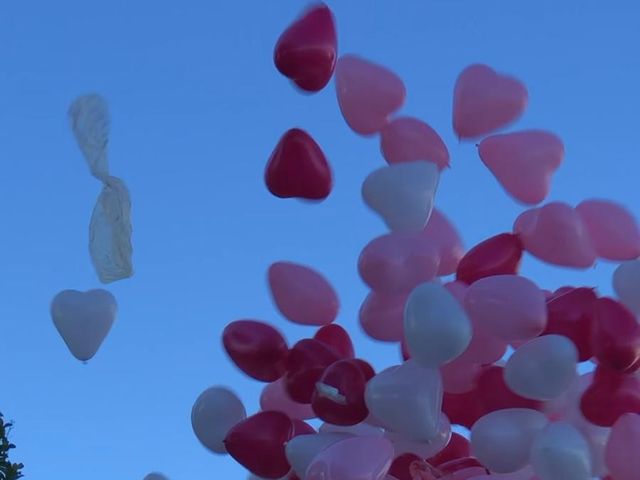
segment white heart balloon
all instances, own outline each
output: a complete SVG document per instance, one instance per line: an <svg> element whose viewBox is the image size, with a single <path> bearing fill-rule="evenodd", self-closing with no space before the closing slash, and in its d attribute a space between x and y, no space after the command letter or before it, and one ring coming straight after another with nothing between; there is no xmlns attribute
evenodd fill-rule
<svg viewBox="0 0 640 480"><path fill-rule="evenodd" d="M57 294L52 301L50 310L54 325L74 357L84 362L92 358L96 353L109 332L117 315L117 303L115 297L106 290L98 289L85 292L71 290L65 290Z"/></svg>
<svg viewBox="0 0 640 480"><path fill-rule="evenodd" d="M380 215L391 231L421 231L426 225L430 217L439 180L439 169L433 162L418 161L398 163L383 167L372 172L364 181L362 187L362 195L366 204Z"/></svg>
<svg viewBox="0 0 640 480"><path fill-rule="evenodd" d="M436 438L439 432L441 410L443 394L442 378L439 371L434 368L423 367L413 361L409 360L402 365L391 367L375 375L367 384L365 395L366 404L371 414L382 423L386 428L417 442L429 442Z"/></svg>
<svg viewBox="0 0 640 480"><path fill-rule="evenodd" d="M619 265L614 272L613 277L613 286L616 294L622 302L632 311L640 316L640 259L630 260Z"/></svg>
<svg viewBox="0 0 640 480"><path fill-rule="evenodd" d="M349 426L342 426L324 423L319 427L318 431L321 433L336 433L349 434L359 436L383 436L384 432L382 428L377 426L362 422L358 424Z"/></svg>
<svg viewBox="0 0 640 480"><path fill-rule="evenodd" d="M412 291L406 302L404 316L404 336L411 358L421 365L429 367L438 367L453 360L464 352L470 343L473 331L471 322L459 301L443 286L436 283L428 282L420 285Z"/></svg>
<svg viewBox="0 0 640 480"><path fill-rule="evenodd" d="M396 457L408 453L413 453L419 457L427 459L436 455L446 447L451 437L452 431L450 421L444 413L441 413L437 436L428 442L417 442L406 439L403 435L393 432L386 432L385 437L392 442L394 449L394 456Z"/></svg>
<svg viewBox="0 0 640 480"><path fill-rule="evenodd" d="M538 435L533 444L531 452L531 463L540 480L591 480L591 463L589 446L584 438L576 428L565 422L556 422L550 424Z"/></svg>
<svg viewBox="0 0 640 480"><path fill-rule="evenodd" d="M207 389L198 397L192 409L191 416L192 427L195 434L204 447L215 453L222 454L227 453L224 444L224 439L231 428L246 418L246 411L240 399L231 391L224 387L215 386Z"/></svg>
<svg viewBox="0 0 640 480"><path fill-rule="evenodd" d="M286 444L285 451L287 459L296 474L301 478L303 478L309 466L320 452L337 442L354 436L347 433L317 433L319 434L300 435L293 438Z"/></svg>
<svg viewBox="0 0 640 480"><path fill-rule="evenodd" d="M505 380L510 389L523 397L538 400L548 400L558 397L571 386L577 375L578 352L573 342L563 335L542 335L518 347L508 360L504 369Z"/></svg>

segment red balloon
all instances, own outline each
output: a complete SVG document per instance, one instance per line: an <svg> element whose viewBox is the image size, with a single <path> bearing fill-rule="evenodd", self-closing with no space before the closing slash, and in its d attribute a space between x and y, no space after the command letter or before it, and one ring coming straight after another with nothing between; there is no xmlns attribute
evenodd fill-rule
<svg viewBox="0 0 640 480"><path fill-rule="evenodd" d="M327 367L340 359L339 355L325 343L315 339L303 339L294 345L290 351L286 361L287 369L285 377L285 388L291 399L297 402L305 404L311 403L311 399L316 385Z"/></svg>
<svg viewBox="0 0 640 480"><path fill-rule="evenodd" d="M503 233L490 238L476 245L463 256L458 265L456 272L456 280L470 284L482 278L490 276L508 274L517 274L518 272L524 248L518 236L510 233Z"/></svg>
<svg viewBox="0 0 640 480"><path fill-rule="evenodd" d="M228 433L224 441L225 446L229 454L237 461L255 475L265 478L276 479L286 475L291 469L285 454L285 445L294 436L294 425L287 415L281 412L273 411L264 411L247 418L233 427Z"/></svg>
<svg viewBox="0 0 640 480"><path fill-rule="evenodd" d="M223 346L231 359L244 373L255 379L265 382L272 382L278 379L284 374L286 367L285 363L288 353L288 349L286 341L279 331L265 323L252 320L240 320L229 323L222 333Z"/></svg>
<svg viewBox="0 0 640 480"><path fill-rule="evenodd" d="M268 160L265 172L265 182L270 192L274 195L281 198L302 198L310 200L323 200L330 194L333 183L331 168L321 148L309 134L303 130L295 128L287 131L282 137Z"/></svg>
<svg viewBox="0 0 640 480"><path fill-rule="evenodd" d="M428 463L435 466L470 456L470 443L468 439L457 433L453 432L449 442L445 448L435 456L428 459Z"/></svg>
<svg viewBox="0 0 640 480"><path fill-rule="evenodd" d="M351 360L358 365L362 372L366 381L368 381L375 376L375 371L373 367L367 362L361 359L355 359Z"/></svg>
<svg viewBox="0 0 640 480"><path fill-rule="evenodd" d="M396 457L392 463L390 468L388 474L394 477L398 480L413 480L410 470L410 466L413 462L422 460L420 457L412 453L406 453Z"/></svg>
<svg viewBox="0 0 640 480"><path fill-rule="evenodd" d="M592 384L585 391L581 398L580 407L583 416L590 422L598 426L611 427L624 413L633 413L640 414L640 379L632 375L625 374L605 367L600 366L596 369Z"/></svg>
<svg viewBox="0 0 640 480"><path fill-rule="evenodd" d="M277 69L285 76L290 79L301 89L310 92L315 92L320 90L328 84L334 72L337 56L337 39L333 15L330 9L325 4L319 4L309 9L283 32L276 44L274 54L274 62Z"/></svg>
<svg viewBox="0 0 640 480"><path fill-rule="evenodd" d="M593 346L594 354L599 364L623 372L632 373L640 368L640 325L634 314L619 302L610 298L598 298L596 304L596 325Z"/></svg>
<svg viewBox="0 0 640 480"><path fill-rule="evenodd" d="M501 366L493 365L484 368L478 376L478 384L477 389L485 414L498 410L510 408L525 408L541 410L543 403L539 401L525 398L513 392L507 385L504 378L504 368Z"/></svg>
<svg viewBox="0 0 640 480"><path fill-rule="evenodd" d="M352 342L348 333L344 328L336 324L330 324L324 326L319 329L314 336L314 339L319 341L330 347L342 358L354 358L354 350Z"/></svg>
<svg viewBox="0 0 640 480"><path fill-rule="evenodd" d="M358 424L367 418L369 412L365 404L364 396L366 380L361 367L359 363L353 360L342 360L332 364L325 370L314 391L311 404L314 411L319 418L328 423L335 425L346 426Z"/></svg>
<svg viewBox="0 0 640 480"><path fill-rule="evenodd" d="M406 340L403 338L400 345L401 353L401 354L403 361L406 361L410 359L410 354L408 350L408 347L406 343Z"/></svg>
<svg viewBox="0 0 640 480"><path fill-rule="evenodd" d="M442 410L447 416L452 424L458 424L470 429L476 421L485 414L485 410L481 402L477 389L460 394L455 394L444 392L443 399Z"/></svg>
<svg viewBox="0 0 640 480"><path fill-rule="evenodd" d="M300 435L311 434L315 434L316 430L310 425L302 420L298 419L292 419L294 427L294 433L292 438Z"/></svg>
<svg viewBox="0 0 640 480"><path fill-rule="evenodd" d="M597 296L592 288L582 287L578 288L568 287L562 287L554 292L551 297L547 299L547 305L548 317L546 329L541 335L556 334L563 335L572 340L578 351L580 361L588 361L593 355L593 339L595 324L595 308Z"/></svg>

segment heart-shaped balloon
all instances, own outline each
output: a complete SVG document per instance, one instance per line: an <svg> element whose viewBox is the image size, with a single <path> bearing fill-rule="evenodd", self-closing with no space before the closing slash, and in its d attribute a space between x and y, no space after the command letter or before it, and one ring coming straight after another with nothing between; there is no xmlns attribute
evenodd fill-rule
<svg viewBox="0 0 640 480"><path fill-rule="evenodd" d="M57 294L52 301L50 311L54 325L72 354L76 359L86 362L95 355L109 332L117 315L117 303L115 297L106 290L98 289L85 292L71 290L65 290Z"/></svg>
<svg viewBox="0 0 640 480"><path fill-rule="evenodd" d="M321 274L306 266L290 262L281 261L272 264L268 271L268 281L273 301L281 313L292 322L304 325L325 325L334 321L337 316L340 306L338 297L333 287Z"/></svg>
<svg viewBox="0 0 640 480"><path fill-rule="evenodd" d="M291 399L286 391L283 377L274 382L270 383L263 388L260 398L260 404L261 410L267 410L280 411L286 414L293 419L298 419L302 420L307 419L314 418L315 414L310 405L296 402Z"/></svg>
<svg viewBox="0 0 640 480"><path fill-rule="evenodd" d="M592 243L591 237L580 215L569 205L559 202L551 202L542 207L526 211L517 218L514 224L514 232L519 234L525 248L528 252L545 262L561 266L580 268L590 268L596 260L596 253Z"/></svg>
<svg viewBox="0 0 640 480"><path fill-rule="evenodd" d="M450 422L446 415L441 413L437 432L436 436L427 442L413 440L395 432L389 431L385 432L385 437L391 441L394 447L394 452L395 456L411 453L417 455L421 458L427 458L432 456L443 450L446 446L452 434Z"/></svg>
<svg viewBox="0 0 640 480"><path fill-rule="evenodd" d="M391 367L379 373L368 382L365 393L366 404L371 414L387 428L412 440L427 442L435 438L438 434L442 399L442 383L440 375L437 369L423 367L410 360L402 365Z"/></svg>
<svg viewBox="0 0 640 480"><path fill-rule="evenodd" d="M470 443L468 439L460 434L455 432L453 432L449 441L446 447L436 455L428 458L427 462L434 466L451 461L470 456Z"/></svg>
<svg viewBox="0 0 640 480"><path fill-rule="evenodd" d="M449 166L449 153L445 144L436 131L423 121L410 117L398 117L389 122L381 131L381 150L384 157L389 164L419 160L427 160L436 164L440 170Z"/></svg>
<svg viewBox="0 0 640 480"><path fill-rule="evenodd" d="M440 261L438 272L439 276L449 275L455 272L458 264L464 253L464 247L459 234L451 222L441 211L434 207L427 223L422 233L426 241L432 244L439 251Z"/></svg>
<svg viewBox="0 0 640 480"><path fill-rule="evenodd" d="M235 425L227 434L224 441L225 447L231 456L248 470L256 475L270 479L277 479L288 473L291 467L285 453L285 447L287 443L294 436L294 425L290 418L282 412L264 411L256 414Z"/></svg>
<svg viewBox="0 0 640 480"><path fill-rule="evenodd" d="M468 392L457 394L445 392L443 396L442 407L442 411L445 413L452 423L460 425L470 429L477 420L483 416L486 412L478 394L477 388Z"/></svg>
<svg viewBox="0 0 640 480"><path fill-rule="evenodd" d="M453 128L459 138L464 139L477 138L491 133L511 123L520 117L526 108L528 101L528 93L526 88L520 81L515 78L498 73L490 67L482 64L475 64L464 69L457 79L454 90L453 113Z"/></svg>
<svg viewBox="0 0 640 480"><path fill-rule="evenodd" d="M503 233L492 237L476 245L463 256L458 265L456 272L456 279L463 282L470 284L482 278L495 275L512 274L518 273L523 252L523 247L522 243L517 235L507 233Z"/></svg>
<svg viewBox="0 0 640 480"><path fill-rule="evenodd" d="M320 341L315 339L303 339L295 344L290 351L287 360L287 370L285 378L285 386L290 398L297 402L306 404L310 403L316 384L327 367L341 358L331 347Z"/></svg>
<svg viewBox="0 0 640 480"><path fill-rule="evenodd" d="M215 386L204 391L197 399L193 406L191 414L191 422L194 433L203 446L214 453L222 454L226 453L224 439L231 428L246 418L246 411L240 399L231 391L223 387Z"/></svg>
<svg viewBox="0 0 640 480"><path fill-rule="evenodd" d="M454 359L463 353L470 343L472 335L472 325L463 307L453 295L442 285L427 282L420 285L412 291L405 306L404 329L405 339L412 359L424 366L431 367L438 367Z"/></svg>
<svg viewBox="0 0 640 480"><path fill-rule="evenodd" d="M386 294L373 291L369 293L362 305L359 311L359 317L360 325L366 334L372 338L380 341L391 342L400 342L403 337L403 327L404 309L408 294Z"/></svg>
<svg viewBox="0 0 640 480"><path fill-rule="evenodd" d="M430 217L439 180L438 168L432 162L422 161L414 161L395 164L377 169L366 178L362 186L362 195L366 204L382 217L391 231L420 231L424 229Z"/></svg>
<svg viewBox="0 0 640 480"><path fill-rule="evenodd" d="M145 476L143 480L170 480L165 475L155 472L153 472Z"/></svg>
<svg viewBox="0 0 640 480"><path fill-rule="evenodd" d="M577 429L567 422L554 422L545 427L537 436L532 446L531 453L531 463L536 474L543 480L591 480L591 461L588 443Z"/></svg>
<svg viewBox="0 0 640 480"><path fill-rule="evenodd" d="M500 410L512 408L522 408L536 410L542 410L543 403L540 401L523 397L510 389L505 380L505 368L499 365L484 366L477 379L476 395L481 403L482 409L485 413L489 413Z"/></svg>
<svg viewBox="0 0 640 480"><path fill-rule="evenodd" d="M622 263L616 269L613 276L613 286L616 294L626 306L638 315L640 315L640 258Z"/></svg>
<svg viewBox="0 0 640 480"><path fill-rule="evenodd" d="M333 15L330 9L323 3L312 7L305 12L283 32L276 44L274 54L274 62L277 69L285 76L290 79L301 89L310 92L316 92L325 87L330 80L335 67L337 56L337 39Z"/></svg>
<svg viewBox="0 0 640 480"><path fill-rule="evenodd" d="M395 73L382 66L353 55L343 55L338 60L336 68L336 89L339 106L343 116L349 127L357 133L363 135L370 135L381 131L388 122L388 117L402 106L405 100L406 92L403 82Z"/></svg>
<svg viewBox="0 0 640 480"><path fill-rule="evenodd" d="M640 324L634 314L621 303L609 298L598 298L595 305L596 321L593 342L593 350L599 364L626 373L634 372L640 368Z"/></svg>
<svg viewBox="0 0 640 480"><path fill-rule="evenodd" d="M335 324L330 324L322 327L316 332L313 338L323 343L329 347L342 358L354 358L354 346L348 333L342 326Z"/></svg>
<svg viewBox="0 0 640 480"><path fill-rule="evenodd" d="M617 480L636 480L640 469L640 456L637 455L640 448L640 415L630 413L621 416L613 426L606 449L605 458L606 464L613 478Z"/></svg>
<svg viewBox="0 0 640 480"><path fill-rule="evenodd" d="M270 325L266 323L253 320L239 320L231 323L224 329L222 337L225 350L234 363L246 374L255 379L265 382L272 382L278 379L285 373L286 367L285 363L288 353L288 349L286 341L280 332Z"/></svg>
<svg viewBox="0 0 640 480"><path fill-rule="evenodd" d="M605 259L619 261L632 260L640 257L640 229L634 216L623 206L611 201L594 199L584 201L577 205L576 209L589 233L592 243L598 256Z"/></svg>
<svg viewBox="0 0 640 480"><path fill-rule="evenodd" d="M382 427L375 426L368 423L371 417L369 417L365 422L349 426L342 426L324 423L320 426L319 431L321 433L344 433L356 436L373 436L380 437L384 435L384 431Z"/></svg>
<svg viewBox="0 0 640 480"><path fill-rule="evenodd" d="M282 136L270 157L267 164L264 177L267 187L272 194L281 198L300 198L310 200L322 200L328 197L331 191L333 183L331 168L321 148L311 136L303 130L296 128L289 130Z"/></svg>
<svg viewBox="0 0 640 480"><path fill-rule="evenodd" d="M287 443L285 450L287 458L293 469L297 475L303 478L309 466L317 455L331 445L340 441L353 437L353 435L345 433L319 433L317 434L296 436Z"/></svg>
<svg viewBox="0 0 640 480"><path fill-rule="evenodd" d="M580 399L580 410L585 419L595 425L606 427L611 427L623 414L632 413L640 414L640 377L626 374L601 366L597 366L592 383L587 387Z"/></svg>
<svg viewBox="0 0 640 480"><path fill-rule="evenodd" d="M491 136L484 139L479 146L479 154L481 159L508 193L516 199L526 204L536 204L542 202L547 196L550 190L552 176L561 164L564 157L564 146L560 138L549 132L538 130L530 130Z"/></svg>

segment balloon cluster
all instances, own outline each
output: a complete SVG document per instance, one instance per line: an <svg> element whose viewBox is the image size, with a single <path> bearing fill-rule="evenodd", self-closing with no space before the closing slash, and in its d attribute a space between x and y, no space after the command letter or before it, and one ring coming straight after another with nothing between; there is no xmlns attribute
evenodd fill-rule
<svg viewBox="0 0 640 480"><path fill-rule="evenodd" d="M191 413L194 432L203 445L215 453L228 453L257 478L295 480L491 480L586 480L595 477L611 480L637 480L640 463L640 327L640 229L630 212L612 201L587 200L574 207L557 201L537 207L548 195L552 177L565 155L562 141L550 132L535 130L494 134L523 114L529 97L522 82L483 65L468 66L458 77L453 97L453 128L460 139L477 141L480 158L512 198L531 207L516 219L512 232L499 233L464 252L458 234L447 218L433 206L440 175L450 162L446 145L432 128L417 118L391 117L405 102L403 81L390 70L353 55L338 56L333 14L324 4L310 8L282 34L275 48L275 66L299 88L313 93L326 86L334 73L339 107L349 127L361 136L379 135L386 166L371 173L362 184L362 198L384 221L391 232L366 244L358 260L359 275L371 290L360 310L360 325L371 338L402 345L403 362L376 373L368 362L356 357L349 334L335 322L339 307L338 295L323 275L304 265L278 261L268 269L268 284L276 307L289 321L318 328L313 335L290 346L277 328L257 320L235 320L224 329L222 343L232 362L249 377L266 383L260 399L261 411L248 417L240 398L224 387L210 387L197 400ZM265 182L275 196L322 200L331 193L332 172L320 146L304 130L292 129L283 136L267 164ZM569 286L548 292L518 273L524 252L552 265L585 269L599 259L623 262L613 276L617 299L600 296L594 288ZM452 424L470 429L470 438L452 432ZM579 376L578 363L587 362L596 369ZM314 417L324 422L318 431L304 421ZM456 279L443 284L439 278L453 273Z"/></svg>

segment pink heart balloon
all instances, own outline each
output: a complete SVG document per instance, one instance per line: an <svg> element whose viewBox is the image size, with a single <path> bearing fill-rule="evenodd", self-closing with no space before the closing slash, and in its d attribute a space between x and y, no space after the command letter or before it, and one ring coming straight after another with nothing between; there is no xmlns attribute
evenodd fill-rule
<svg viewBox="0 0 640 480"><path fill-rule="evenodd" d="M390 342L400 342L403 337L403 328L404 308L408 295L407 293L393 294L388 294L376 292L370 292L361 306L359 313L360 324L367 335L376 340Z"/></svg>
<svg viewBox="0 0 640 480"><path fill-rule="evenodd" d="M585 225L598 256L605 259L617 261L631 260L640 257L640 229L633 215L623 206L611 201L593 199L584 201L577 205L576 210Z"/></svg>
<svg viewBox="0 0 640 480"><path fill-rule="evenodd" d="M477 138L488 134L511 123L521 116L528 104L528 93L526 87L520 81L515 78L498 73L490 67L482 64L476 64L468 67L459 75L454 89L453 112L453 128L460 139Z"/></svg>
<svg viewBox="0 0 640 480"><path fill-rule="evenodd" d="M389 164L417 160L428 160L437 164L440 170L449 166L449 153L445 144L436 131L423 121L410 117L399 117L388 123L381 131L381 150L384 157Z"/></svg>
<svg viewBox="0 0 640 480"><path fill-rule="evenodd" d="M455 272L459 262L464 255L464 247L461 239L456 229L449 219L438 209L434 208L431 213L429 220L422 233L425 239L438 249L440 258L440 262L438 272L438 276L449 275Z"/></svg>
<svg viewBox="0 0 640 480"><path fill-rule="evenodd" d="M606 465L615 480L637 480L640 469L640 456L637 455L640 448L640 415L632 413L628 413L621 416L613 426L606 449L605 458Z"/></svg>
<svg viewBox="0 0 640 480"><path fill-rule="evenodd" d="M596 260L596 253L592 243L591 237L580 215L569 205L559 202L551 202L542 207L528 210L524 212L516 219L513 230L520 236L526 251L545 262L562 266L578 268L590 268Z"/></svg>
<svg viewBox="0 0 640 480"><path fill-rule="evenodd" d="M393 458L394 450L392 444L386 438L369 436L349 438L335 443L319 453L309 466L304 480L383 480L390 467Z"/></svg>
<svg viewBox="0 0 640 480"><path fill-rule="evenodd" d="M260 404L261 410L265 411L269 410L282 412L286 414L292 419L297 419L301 420L313 418L316 416L309 404L303 404L296 402L290 398L286 391L284 384L284 379L281 378L276 381L266 385L263 390L260 397Z"/></svg>
<svg viewBox="0 0 640 480"><path fill-rule="evenodd" d="M339 308L339 302L336 292L326 279L319 273L306 266L282 261L271 265L268 272L268 280L274 302L282 314L292 322L304 325L324 325L332 323L336 318Z"/></svg>
<svg viewBox="0 0 640 480"><path fill-rule="evenodd" d="M405 100L406 92L403 82L395 73L380 65L373 63L354 55L343 55L338 60L335 73L337 96L340 108L345 120L352 130L362 135L370 135L381 131L388 122L388 117L402 106Z"/></svg>
<svg viewBox="0 0 640 480"><path fill-rule="evenodd" d="M549 132L537 130L531 130L491 136L482 140L479 146L479 154L483 162L489 169L509 194L518 200L526 204L536 204L542 202L549 193L552 175L559 168L564 156L564 146L561 140L555 135Z"/></svg>

